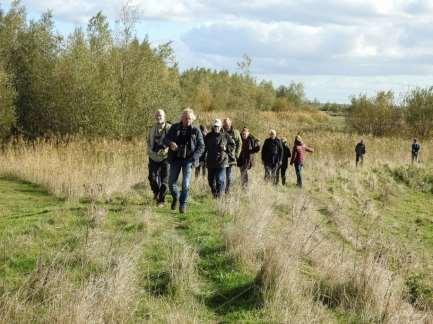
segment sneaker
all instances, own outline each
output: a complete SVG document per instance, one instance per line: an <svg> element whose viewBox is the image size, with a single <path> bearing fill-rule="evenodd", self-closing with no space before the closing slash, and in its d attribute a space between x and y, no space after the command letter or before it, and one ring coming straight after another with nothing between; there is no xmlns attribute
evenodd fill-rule
<svg viewBox="0 0 433 324"><path fill-rule="evenodd" d="M184 206L180 206L179 208L179 212L180 214L184 214L186 212L186 208Z"/></svg>
<svg viewBox="0 0 433 324"><path fill-rule="evenodd" d="M176 210L177 204L177 199L175 199L173 198L171 205L171 210Z"/></svg>
<svg viewBox="0 0 433 324"><path fill-rule="evenodd" d="M158 202L157 205L158 208L160 208L164 207L165 203L163 202Z"/></svg>

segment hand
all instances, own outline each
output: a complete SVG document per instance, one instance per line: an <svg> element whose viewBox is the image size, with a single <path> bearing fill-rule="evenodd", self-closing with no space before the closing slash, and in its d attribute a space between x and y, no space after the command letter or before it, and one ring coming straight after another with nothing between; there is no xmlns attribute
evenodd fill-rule
<svg viewBox="0 0 433 324"><path fill-rule="evenodd" d="M172 151L176 151L178 148L177 144L175 142L171 142L169 143L169 147Z"/></svg>
<svg viewBox="0 0 433 324"><path fill-rule="evenodd" d="M162 156L168 153L168 148L162 148L164 149L160 149L157 153L157 155Z"/></svg>

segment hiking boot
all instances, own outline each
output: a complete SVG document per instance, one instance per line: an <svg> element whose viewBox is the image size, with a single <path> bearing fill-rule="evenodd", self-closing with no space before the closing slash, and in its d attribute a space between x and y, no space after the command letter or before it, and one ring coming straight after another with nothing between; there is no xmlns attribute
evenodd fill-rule
<svg viewBox="0 0 433 324"><path fill-rule="evenodd" d="M171 210L176 210L177 204L177 199L173 198L171 205Z"/></svg>
<svg viewBox="0 0 433 324"><path fill-rule="evenodd" d="M185 214L186 210L185 206L180 206L179 209L179 213L181 214Z"/></svg>
<svg viewBox="0 0 433 324"><path fill-rule="evenodd" d="M157 203L157 207L160 208L164 207L165 203L161 201Z"/></svg>

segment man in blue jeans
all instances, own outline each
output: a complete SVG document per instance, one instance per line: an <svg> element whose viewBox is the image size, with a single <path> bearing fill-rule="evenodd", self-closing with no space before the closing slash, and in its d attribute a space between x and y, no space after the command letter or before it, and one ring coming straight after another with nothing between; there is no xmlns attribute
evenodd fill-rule
<svg viewBox="0 0 433 324"><path fill-rule="evenodd" d="M199 128L191 124L196 119L192 109L188 108L182 112L180 122L172 125L164 140L164 144L170 148L168 158L170 164L169 181L169 187L173 200L170 208L175 211L176 207L179 202L179 212L185 214L192 172L192 167L197 165L200 157L204 150L204 143L202 134ZM182 188L180 194L178 189L177 182L182 171Z"/></svg>
<svg viewBox="0 0 433 324"><path fill-rule="evenodd" d="M235 143L231 136L222 130L222 123L220 119L216 119L213 124L211 132L206 135L204 140L205 144L207 158L206 163L208 170L208 182L214 198L220 198L225 193L226 183L226 169L229 165L229 157L228 152L234 151Z"/></svg>

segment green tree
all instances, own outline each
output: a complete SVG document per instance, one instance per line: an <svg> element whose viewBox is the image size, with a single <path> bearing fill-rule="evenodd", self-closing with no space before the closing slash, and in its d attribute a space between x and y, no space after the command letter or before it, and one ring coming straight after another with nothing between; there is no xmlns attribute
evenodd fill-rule
<svg viewBox="0 0 433 324"><path fill-rule="evenodd" d="M405 120L411 131L411 132L417 136L425 137L429 136L433 134L433 87L428 88L418 88L414 89L408 93L405 97L404 101L405 111Z"/></svg>
<svg viewBox="0 0 433 324"><path fill-rule="evenodd" d="M15 95L15 91L9 78L9 77L4 70L0 64L0 139L4 138L10 134L12 128L15 124L16 120L14 103Z"/></svg>
<svg viewBox="0 0 433 324"><path fill-rule="evenodd" d="M282 97L286 98L289 103L297 107L301 106L305 101L305 97L304 84L300 83L291 82L289 86L281 86L276 90L276 94L277 98L281 98Z"/></svg>
<svg viewBox="0 0 433 324"><path fill-rule="evenodd" d="M394 96L392 91L380 91L375 96L370 98L365 95L351 98L351 105L348 112L347 121L349 126L360 133L367 134L372 134L378 136L388 135L400 132L402 127L401 120L401 112L394 103Z"/></svg>

